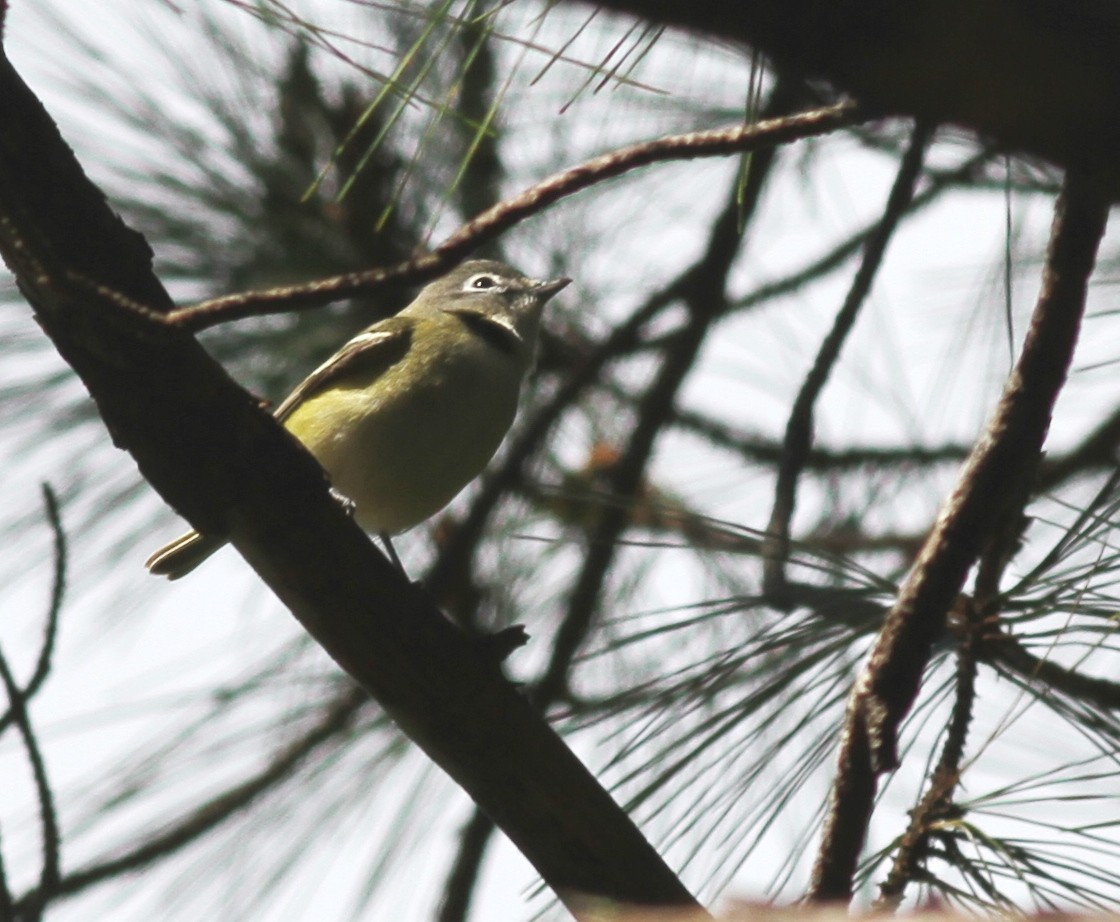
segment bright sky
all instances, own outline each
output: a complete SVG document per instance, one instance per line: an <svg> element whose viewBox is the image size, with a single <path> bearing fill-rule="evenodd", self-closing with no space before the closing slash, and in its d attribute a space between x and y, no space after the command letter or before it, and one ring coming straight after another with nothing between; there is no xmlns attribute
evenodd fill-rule
<svg viewBox="0 0 1120 922"><path fill-rule="evenodd" d="M82 404L72 381L38 396L17 394L18 382L39 380L63 369L17 298L0 308L0 337L20 347L5 359L0 395L1 522L37 522L39 482L50 480L66 497L73 576L53 678L33 706L55 787L70 794L87 790L134 748L148 750L166 727L207 715L214 686L228 686L270 658L299 646L299 677L230 718L216 718L207 731L234 741L209 759L204 748L159 782L160 804L140 803L114 823L67 837L65 859L71 869L166 804L185 804L261 759L258 731L326 691L321 653L303 646L294 621L260 590L237 556L226 552L193 578L169 586L145 576L133 532L159 522L152 546L180 528L98 426L74 426L61 435L48 434L41 414L17 415L30 399L54 413ZM982 424L1008 365L1000 261L1005 239L1004 198L996 192L948 198L902 229L818 414L820 442L831 446L968 441ZM12 0L5 36L10 56L41 97L92 175L111 189L126 167L143 171L166 155L166 139L109 115L76 88L95 85L129 104L142 98L218 146L222 138L196 93L208 91L243 104L246 122L269 119L267 86L234 78L168 4L149 0L104 0L94 5ZM318 800L279 811L245 838L228 837L230 865L219 869L196 855L149 876L153 885L172 886L164 908L189 910L188 895L204 878L220 888L243 873L257 883L270 869L262 853L273 845L307 847L308 868L265 907L214 897L230 920L348 919L378 834L394 836L389 804L423 804L422 837L365 918L423 919L451 857L455 831L468 815L464 798L444 784L419 756L383 763L373 740L317 775L301 778ZM585 237L593 241L566 270L577 282L561 300L596 332L623 314L697 252L707 220L721 205L737 163L706 162L654 168L611 189L612 208L587 209L580 198L511 233L510 245L529 271L545 271L539 254ZM781 432L791 396L849 282L847 271L757 312L728 321L713 340L681 400L752 431ZM687 128L679 109L644 88L584 90L561 115L584 71L562 62L548 69L539 88L526 86L549 56L509 44L506 63L519 62L508 131L519 186L545 174L559 151L566 163L658 132ZM880 209L895 170L889 159L846 140L825 140L808 184L791 168L771 188L735 279L738 293L777 277ZM749 67L729 48L700 51L690 40L667 34L630 76L711 108L710 126L740 118ZM652 470L698 508L756 527L764 525L768 496L740 467L684 438L668 439ZM5 615L0 630L5 652L24 676L36 646L50 575L48 530L29 524L0 567ZM1067 446L1120 397L1109 362L1116 349L1103 317L1089 320L1075 373L1052 430L1052 446ZM18 887L34 872L38 847L27 825L33 806L23 755L10 734L0 741L0 790L21 792L0 805L5 860ZM1011 201L1017 255L1013 302L1017 337L1024 329L1049 218L1045 199L1022 196ZM533 873L505 841L492 855L475 918L495 922L522 920ZM692 602L711 588L709 577L677 559L649 573L632 614ZM57 919L149 918L153 889L142 885L64 904ZM502 27L554 48L576 23L527 5L506 12ZM944 479L902 490L895 526L922 527L948 482ZM243 11L209 1L262 62L278 52ZM972 779L975 791L1035 744L1042 724L1005 740L1005 751ZM357 3L318 4L339 31L378 43ZM620 33L610 27L590 29L566 50L571 58L596 62ZM577 464L594 433L573 425L561 431L558 453ZM773 862L762 858L737 876L730 892L757 893ZM359 778L383 780L393 795L372 802L338 785ZM299 843L318 803L327 803L333 827ZM602 742L581 736L576 750L596 767L612 755ZM81 831L89 819L75 795L63 802L66 827ZM424 560L429 545L422 529L403 542L406 560ZM194 85L152 43L186 52ZM947 139L933 158L955 163L968 153L962 142ZM875 821L882 834L891 834L910 795L899 791L898 810ZM768 852L781 855L793 832L780 828L767 833ZM1009 695L1005 711L980 720L978 740L1018 706ZM378 68L391 66L383 54L346 45L349 52ZM101 52L100 61L59 33L62 27ZM590 316L579 298L592 289L605 294ZM802 515L807 525L826 498L809 495ZM93 515L113 495L121 501L115 515ZM432 230L436 239L451 228L446 216ZM556 586L554 573L539 588L542 596ZM796 874L786 895L804 883Z"/></svg>

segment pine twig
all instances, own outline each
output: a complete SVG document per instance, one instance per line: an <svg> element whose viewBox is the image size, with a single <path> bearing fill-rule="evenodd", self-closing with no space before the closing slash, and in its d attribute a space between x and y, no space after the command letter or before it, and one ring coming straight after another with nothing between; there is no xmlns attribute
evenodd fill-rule
<svg viewBox="0 0 1120 922"><path fill-rule="evenodd" d="M1022 475L1036 466L1057 396L1066 378L1082 318L1088 282L1107 220L1108 202L1092 182L1073 173L1067 176L1057 203L1040 296L1019 358L984 434L975 447L885 621L875 646L850 695L822 839L808 896L815 901L850 899L856 865L871 813L878 776L897 767L896 730L916 698L933 641L943 633L946 616L979 553L1020 489Z"/></svg>
<svg viewBox="0 0 1120 922"><path fill-rule="evenodd" d="M863 257L844 302L796 398L787 423L764 554L763 583L767 595L781 602L786 581L786 564L790 549L790 525L795 506L797 485L812 449L815 406L869 293L890 241L912 202L934 125L919 123L914 129L908 149L902 159L881 219L865 245Z"/></svg>
<svg viewBox="0 0 1120 922"><path fill-rule="evenodd" d="M855 102L844 102L829 107L730 128L666 136L613 151L567 169L490 208L468 222L427 255L418 256L392 267L345 274L305 284L231 295L171 311L165 318L168 323L193 332L230 320L317 306L369 292L390 284L420 283L441 275L474 250L561 199L606 180L649 164L754 151L833 131L867 118L867 112ZM103 296L112 297L112 292L97 288Z"/></svg>

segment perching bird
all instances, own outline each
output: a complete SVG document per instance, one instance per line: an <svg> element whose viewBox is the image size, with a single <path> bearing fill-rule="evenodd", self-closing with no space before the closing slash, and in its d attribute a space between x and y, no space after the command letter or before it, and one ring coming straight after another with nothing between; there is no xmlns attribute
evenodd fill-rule
<svg viewBox="0 0 1120 922"><path fill-rule="evenodd" d="M355 520L364 528L381 536L395 559L389 537L419 524L447 505L489 462L514 420L521 386L535 358L542 309L571 279L535 280L498 261L472 259L425 287L408 307L360 332L295 388L274 413L323 466L336 493L352 504ZM145 564L151 573L176 579L190 572L226 542L191 531L151 555Z"/></svg>

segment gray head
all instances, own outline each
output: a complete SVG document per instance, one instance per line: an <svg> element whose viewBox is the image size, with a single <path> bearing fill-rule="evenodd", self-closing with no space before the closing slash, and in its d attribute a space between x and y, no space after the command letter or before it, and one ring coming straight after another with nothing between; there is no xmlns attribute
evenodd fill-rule
<svg viewBox="0 0 1120 922"><path fill-rule="evenodd" d="M565 277L548 280L530 278L511 266L496 260L469 260L454 268L444 276L426 286L402 314L438 311L479 316L504 327L525 343L535 344L542 310L546 302L572 281Z"/></svg>

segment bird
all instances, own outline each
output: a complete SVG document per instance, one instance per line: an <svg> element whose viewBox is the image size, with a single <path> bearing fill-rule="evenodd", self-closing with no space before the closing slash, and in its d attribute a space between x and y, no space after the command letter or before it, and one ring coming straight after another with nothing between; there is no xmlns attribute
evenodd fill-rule
<svg viewBox="0 0 1120 922"><path fill-rule="evenodd" d="M309 374L276 409L274 415L309 451L326 471L333 491L351 511L358 524L384 541L391 559L403 571L390 539L435 515L487 466L514 421L523 384L535 360L544 305L570 283L570 278L535 279L500 261L469 259L423 288L411 303L395 315L376 322L350 339L330 358ZM224 537L191 531L154 552L145 563L149 573L175 579L185 576L227 542Z"/></svg>

